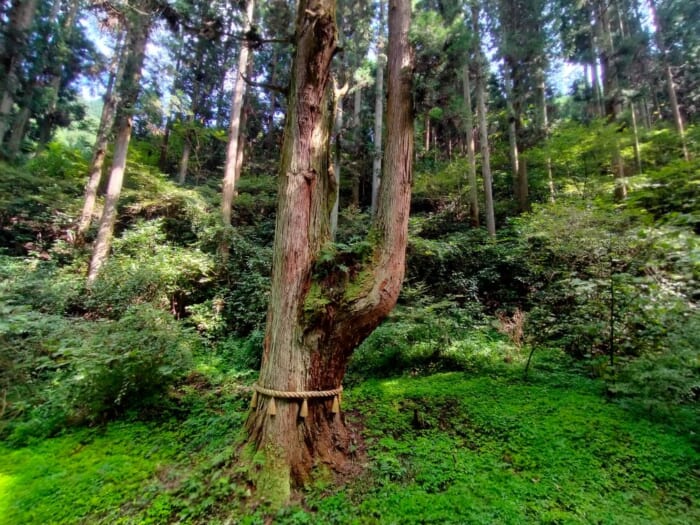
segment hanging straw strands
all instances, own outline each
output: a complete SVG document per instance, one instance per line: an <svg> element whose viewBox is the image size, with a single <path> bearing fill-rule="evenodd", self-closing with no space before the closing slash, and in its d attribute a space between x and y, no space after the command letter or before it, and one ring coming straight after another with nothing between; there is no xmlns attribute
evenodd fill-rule
<svg viewBox="0 0 700 525"><path fill-rule="evenodd" d="M253 384L253 395L251 403L251 408L256 410L258 403L258 393L270 397L270 401L267 407L267 414L271 416L276 415L276 406L275 399L298 399L302 400L299 417L304 418L308 417L308 398L333 398L333 403L331 411L334 415L340 412L340 402L343 390L342 386L332 390L314 391L303 391L297 392L281 391L265 388L257 384Z"/></svg>

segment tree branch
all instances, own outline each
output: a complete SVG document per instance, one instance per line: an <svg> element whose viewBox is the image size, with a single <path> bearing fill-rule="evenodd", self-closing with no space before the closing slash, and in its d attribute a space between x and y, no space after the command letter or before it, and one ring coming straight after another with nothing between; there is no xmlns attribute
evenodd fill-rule
<svg viewBox="0 0 700 525"><path fill-rule="evenodd" d="M242 74L240 74L241 78L250 86L254 87L258 87L282 93L285 97L288 96L288 88L283 87L278 85L254 81Z"/></svg>

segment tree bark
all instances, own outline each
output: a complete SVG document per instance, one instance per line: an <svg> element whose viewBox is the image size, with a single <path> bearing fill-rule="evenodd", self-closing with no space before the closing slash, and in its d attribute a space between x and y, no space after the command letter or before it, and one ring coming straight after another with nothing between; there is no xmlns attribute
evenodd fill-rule
<svg viewBox="0 0 700 525"><path fill-rule="evenodd" d="M391 0L389 11L389 43L387 124L392 130L386 145L383 182L370 238L375 248L370 260L356 261L350 272L335 271L325 274L314 270L320 251L330 238L330 211L333 194L329 152L332 117L330 64L337 47L334 0L300 0L297 19L297 46L294 60L280 172L280 187L273 264L272 286L259 385L271 389L291 392L328 390L340 387L351 352L378 324L395 305L404 273L410 195L413 128L411 86L412 60L408 40L410 0ZM272 398L262 395L247 421L248 443L265 459L256 489L272 502L282 503L289 498L291 484L303 485L309 478L313 467L341 470L347 465L350 443L342 415L331 410L332 399L308 399L308 417L299 418L299 401L276 398L276 415L268 415Z"/></svg>
<svg viewBox="0 0 700 525"><path fill-rule="evenodd" d="M484 67L485 59L482 52L480 40L479 17L480 6L477 1L472 4L472 19L473 29L475 37L474 42L474 54L476 58L476 72L477 82L476 86L477 96L477 105L480 134L480 145L482 157L482 174L484 189L485 210L487 230L492 237L496 235L495 218L492 191L492 178L490 162L490 152L488 134L488 127L486 111L486 79L484 71Z"/></svg>
<svg viewBox="0 0 700 525"><path fill-rule="evenodd" d="M469 65L465 65L463 69L463 93L466 110L465 126L466 128L466 143L468 163L468 176L469 192L470 214L470 220L472 227L479 227L479 209L477 187L476 164L476 160L474 148L474 122L471 95L470 76Z"/></svg>
<svg viewBox="0 0 700 525"><path fill-rule="evenodd" d="M378 195L381 182L382 154L384 86L384 71L385 63L383 34L384 12L384 4L385 0L379 0L379 12L380 25L377 43L377 64L375 92L375 113L374 136L374 151L372 175L371 212L372 217L376 216Z"/></svg>
<svg viewBox="0 0 700 525"><path fill-rule="evenodd" d="M236 177L236 165L238 156L241 116L246 85L243 79L243 75L247 68L249 57L249 44L245 41L241 47L239 57L237 73L232 96L232 106L229 133L224 171L222 197L222 222L225 228L231 226L232 206L235 193ZM250 31L253 23L254 5L254 0L246 0L246 33ZM229 246L225 235L219 247L219 254L225 259L228 255Z"/></svg>
<svg viewBox="0 0 700 525"><path fill-rule="evenodd" d="M103 104L100 121L93 149L93 153L88 172L88 179L85 190L84 203L76 234L76 240L78 244L82 243L92 221L97 196L97 192L102 175L102 170L107 151L108 142L113 126L116 109L118 101L114 93L114 87L121 84L128 53L128 48L122 40L122 34L120 34L115 46L113 61L107 86L103 99Z"/></svg>
<svg viewBox="0 0 700 525"><path fill-rule="evenodd" d="M94 283L109 255L117 213L117 205L122 187L129 143L131 137L133 113L140 89L141 72L145 57L145 49L153 16L139 11L132 14L126 45L128 49L122 81L119 88L119 104L115 121L116 138L107 191L97 237L94 246L87 279L88 285Z"/></svg>

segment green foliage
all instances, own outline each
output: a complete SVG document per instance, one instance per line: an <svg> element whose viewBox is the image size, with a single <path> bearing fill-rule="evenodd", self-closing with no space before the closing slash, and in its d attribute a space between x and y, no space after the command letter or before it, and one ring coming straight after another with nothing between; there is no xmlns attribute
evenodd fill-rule
<svg viewBox="0 0 700 525"><path fill-rule="evenodd" d="M139 221L119 238L115 239L113 245L114 251L97 280L90 288L89 295L85 300L86 307L102 316L114 318L119 316L131 305L146 303L153 303L172 310L177 315L183 315L185 304L193 302L192 297L197 295L202 286L211 280L214 264L212 256L195 249L168 244L162 219L152 221Z"/></svg>
<svg viewBox="0 0 700 525"><path fill-rule="evenodd" d="M130 307L118 321L89 322L65 319L55 316L36 313L26 308L5 305L5 320L0 327L0 358L6 366L2 375L3 396L7 396L9 421L4 424L12 442L22 443L33 437L50 435L68 424L99 421L133 410L149 409L162 404L166 390L189 369L190 352L197 343L193 336L184 330L168 315L147 305Z"/></svg>
<svg viewBox="0 0 700 525"><path fill-rule="evenodd" d="M76 523L85 520L90 514L99 515L110 509L126 508L139 497L144 485L155 475L163 475L162 464L173 460L175 453L176 436L173 432L140 423L110 425L105 431L83 430L15 450L0 446L0 524ZM96 524L99 518L88 520Z"/></svg>

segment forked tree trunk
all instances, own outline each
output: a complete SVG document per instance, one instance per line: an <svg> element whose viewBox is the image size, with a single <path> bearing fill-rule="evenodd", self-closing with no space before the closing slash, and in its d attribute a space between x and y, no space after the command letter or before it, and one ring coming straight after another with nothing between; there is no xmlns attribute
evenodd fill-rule
<svg viewBox="0 0 700 525"><path fill-rule="evenodd" d="M466 143L468 162L468 177L469 191L470 213L470 222L473 227L479 227L479 211L477 187L476 162L474 147L474 122L471 95L470 76L469 65L465 65L463 69L463 92L466 111L465 126L466 124Z"/></svg>
<svg viewBox="0 0 700 525"><path fill-rule="evenodd" d="M108 142L113 125L117 104L117 98L114 93L114 86L119 86L121 82L128 52L127 46L123 42L121 33L115 46L114 57L106 91L103 100L103 106L99 125L93 149L93 153L88 172L88 181L85 188L84 204L77 230L76 240L78 244L82 243L87 232L91 225L103 166L107 151Z"/></svg>
<svg viewBox="0 0 700 525"><path fill-rule="evenodd" d="M395 306L404 273L413 150L413 122L411 88L412 62L408 39L410 0L390 0L389 25L387 125L393 132L387 137L383 179L370 239L374 246L374 255L354 263L349 271L321 275L313 270L321 249L330 240L330 212L333 189L329 147L332 122L330 63L337 48L334 0L300 0L296 29L297 45L293 65L281 165L278 209L274 249L272 284L259 385L268 389L289 392L333 390L341 385L350 353ZM341 470L347 465L350 444L343 416L332 411L333 399L308 399L308 416L300 418L299 400L275 398L276 415L268 414L273 399L262 394L247 421L248 443L265 460L255 485L260 495L279 504L289 498L291 485L304 485L314 467Z"/></svg>
<svg viewBox="0 0 700 525"><path fill-rule="evenodd" d="M235 195L236 175L236 166L238 157L241 117L246 86L243 76L247 69L249 57L249 46L247 42L243 42L240 49L237 73L233 91L231 116L223 179L222 202L222 223L225 227L229 227L231 223L233 199ZM250 31L253 23L254 5L254 0L247 0L246 7L246 34ZM219 246L219 252L223 259L228 256L229 244L225 235Z"/></svg>
<svg viewBox="0 0 700 525"><path fill-rule="evenodd" d="M131 138L133 111L140 89L141 70L144 62L146 45L152 20L151 16L139 11L133 14L126 44L129 50L126 60L122 81L119 88L119 104L115 121L115 129L116 137L112 164L109 177L109 181L97 237L95 241L87 279L88 285L94 283L107 259L109 254L117 213L117 206L123 183L128 147Z"/></svg>

